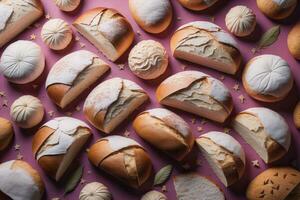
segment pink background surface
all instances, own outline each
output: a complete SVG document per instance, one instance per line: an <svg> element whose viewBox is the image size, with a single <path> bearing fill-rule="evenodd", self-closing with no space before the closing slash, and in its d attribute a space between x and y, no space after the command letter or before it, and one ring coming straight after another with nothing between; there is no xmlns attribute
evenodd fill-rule
<svg viewBox="0 0 300 200"><path fill-rule="evenodd" d="M81 107L90 90L86 91L75 103L65 110L58 109L49 99L46 94L44 82L49 70L58 59L72 51L80 49L80 43L84 43L86 49L96 53L111 65L111 72L97 82L99 83L105 79L118 76L135 81L145 89L151 97L151 101L140 108L115 130L112 134L123 134L127 129L131 133L129 137L134 138L147 149L151 157L156 171L167 164L172 163L175 167L172 176L185 171L180 165L150 146L139 138L132 129L131 123L135 116L143 110L160 106L155 99L154 92L159 83L166 77L183 70L181 65L185 65L187 70L198 70L218 78L225 76L224 82L230 90L233 97L235 107L232 117L236 113L250 107L263 106L273 109L283 115L290 127L293 139L289 153L281 160L269 166L265 165L256 153L235 133L231 131L233 137L240 141L246 152L247 162L245 174L241 181L229 188L225 188L218 180L207 163L200 154L195 155L202 161L202 165L194 169L200 174L209 177L217 182L224 192L227 199L234 200L240 200L245 199L244 195L246 187L250 180L266 168L275 165L290 165L296 158L299 166L300 142L300 136L292 121L292 111L297 101L300 83L300 63L293 59L288 52L286 41L288 32L293 24L300 19L300 5L291 18L280 23L282 28L279 39L274 45L261 51L257 54L271 53L283 57L290 65L297 83L288 97L282 102L271 104L261 103L252 99L245 93L240 80L240 76L229 76L210 69L174 59L169 53L169 69L164 76L155 81L144 81L134 76L127 67L127 59L128 52L117 62L126 64L125 70L119 70L116 64L110 62L86 40L78 34L74 28L74 35L81 38L79 43L74 40L69 48L61 52L56 52L49 49L42 43L40 36L40 28L47 19L43 18L38 21L39 27L34 27L25 31L15 39L29 39L31 34L36 34L36 42L42 47L46 57L46 69L41 77L35 84L39 84L39 88L33 88L33 84L19 86L8 83L1 75L0 80L0 91L6 92L6 97L0 98L0 103L7 99L10 106L15 99L24 94L31 94L41 99L45 107L46 113L42 124L51 119L47 112L54 111L56 116L63 116L68 112L72 112L74 117L86 121L81 111L74 111L77 104ZM240 4L246 5L254 10L257 16L258 27L255 34L256 38L275 23L264 16L259 11L254 0L242 0L236 1L232 0L224 3L212 12L198 13L189 11L180 6L176 0L172 0L174 15L173 23L165 33L158 35L147 34L136 25L129 12L127 1L123 0L110 0L84 1L78 10L72 13L63 13L49 0L43 0L45 12L53 18L62 18L71 24L81 13L98 6L111 7L120 11L131 23L135 31L139 31L141 36L136 35L134 44L144 39L153 39L161 42L169 52L169 39L173 32L181 25L191 21L204 20L210 21L215 17L215 23L226 29L224 22L225 15L232 6ZM59 197L63 199L77 199L80 191L84 184L79 184L75 191L63 197L63 188L61 184L57 184L45 175L32 156L31 147L31 139L38 127L26 131L14 126L16 132L14 141L8 150L0 154L0 162L16 158L18 153L13 147L16 143L21 145L20 152L26 161L39 171L46 185L46 194L44 199ZM77 157L84 166L84 172L83 179L88 182L95 181L101 182L108 186L115 200L139 199L142 195L120 184L110 177L95 168L90 164L84 151ZM201 125L201 118L177 110L171 109L188 121L192 128L195 137L212 130L223 131L229 124L222 125L211 122ZM236 38L239 44L245 62L254 56L251 51L257 40ZM166 184L168 190L166 194L169 199L177 199L171 178ZM103 136L99 131L93 128L93 136L86 148ZM9 118L9 108L0 107L0 117ZM252 167L251 160L259 160L260 168ZM241 103L237 97L242 94L246 97L245 104ZM240 83L240 90L236 91L232 88L236 83ZM201 133L196 130L199 125L205 130ZM194 117L196 119L195 123L190 123ZM154 189L160 190L162 188L158 187ZM177 20L178 16L182 20Z"/></svg>

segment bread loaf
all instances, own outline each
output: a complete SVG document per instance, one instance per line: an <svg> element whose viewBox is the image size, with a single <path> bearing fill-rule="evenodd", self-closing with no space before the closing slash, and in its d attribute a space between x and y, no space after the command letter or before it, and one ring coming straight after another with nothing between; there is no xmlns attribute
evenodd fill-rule
<svg viewBox="0 0 300 200"><path fill-rule="evenodd" d="M59 9L66 12L70 12L75 10L80 4L81 0L54 0L55 3Z"/></svg>
<svg viewBox="0 0 300 200"><path fill-rule="evenodd" d="M32 145L32 149L34 156L38 163L48 175L57 181L63 176L66 171L78 154L91 135L91 130L88 125L81 121L74 118L66 117L59 117L51 120L44 124L37 132L33 138Z"/></svg>
<svg viewBox="0 0 300 200"><path fill-rule="evenodd" d="M226 86L218 80L213 78L208 75L201 72L195 71L183 71L185 72L180 72L168 78L161 83L156 91L156 96L158 100L161 104L166 105L198 115L220 123L224 122L230 114L233 108L232 98L230 93Z"/></svg>
<svg viewBox="0 0 300 200"><path fill-rule="evenodd" d="M49 73L46 81L46 85L47 93L51 100L60 107L64 108L70 103L74 100L79 97L79 95L95 82L106 72L111 68L95 54L89 51L85 50L80 50L69 54L65 56L55 63L51 69Z"/></svg>
<svg viewBox="0 0 300 200"><path fill-rule="evenodd" d="M43 15L43 7L40 0L4 0L0 1L0 48L5 44L11 40L28 27L35 21Z"/></svg>
<svg viewBox="0 0 300 200"><path fill-rule="evenodd" d="M296 128L300 129L300 103L299 101L294 109L293 116L294 123L296 127Z"/></svg>
<svg viewBox="0 0 300 200"><path fill-rule="evenodd" d="M11 161L4 162L0 164L0 194L1 200L41 200L43 196L44 190L44 184L38 172L30 166L27 162L19 160L9 160Z"/></svg>
<svg viewBox="0 0 300 200"><path fill-rule="evenodd" d="M216 174L223 184L227 187L235 183L243 176L245 168L245 154L243 149L241 145L231 136L227 134L221 132L217 132L213 131L202 135L196 140L199 148Z"/></svg>
<svg viewBox="0 0 300 200"><path fill-rule="evenodd" d="M184 5L184 7L194 11L199 11L207 9L211 7L220 0L179 0L179 2L180 2L183 7Z"/></svg>
<svg viewBox="0 0 300 200"><path fill-rule="evenodd" d="M133 140L129 138L120 136L109 136L100 139L94 144L89 148L88 157L92 164L121 181L125 184L134 188L138 189L142 187L148 180L152 172L152 163L149 156L143 147L139 144Z"/></svg>
<svg viewBox="0 0 300 200"><path fill-rule="evenodd" d="M109 60L116 61L129 47L134 39L134 33L132 28L129 22L125 18L125 17L115 10L110 8L104 8L98 7L90 10L83 14L75 20L73 24L77 30L102 52Z"/></svg>
<svg viewBox="0 0 300 200"><path fill-rule="evenodd" d="M266 163L270 163L279 159L285 155L289 149L291 141L291 135L287 124L282 116L275 112L269 109L261 107L251 108L241 112L235 118L233 122L233 127L242 137L259 155Z"/></svg>
<svg viewBox="0 0 300 200"><path fill-rule="evenodd" d="M300 60L300 22L298 22L291 30L288 35L287 43L288 45L289 50L292 56L297 59Z"/></svg>
<svg viewBox="0 0 300 200"><path fill-rule="evenodd" d="M133 127L137 134L152 145L158 149L166 153L175 159L179 161L183 159L191 150L193 146L194 142L194 136L193 136L189 126L183 119L176 114L166 109L161 108L157 108L141 112L136 118L133 123Z"/></svg>
<svg viewBox="0 0 300 200"><path fill-rule="evenodd" d="M187 61L212 68L217 70L223 72L230 74L235 74L238 70L240 66L242 58L236 42L231 35L227 33L215 24L209 22L203 21L196 21L184 25L177 29L173 35L170 42L172 54L176 58L182 59Z"/></svg>
<svg viewBox="0 0 300 200"><path fill-rule="evenodd" d="M291 15L295 9L297 5L297 0L256 0L258 8L259 8L262 13L263 13L268 17L272 19L279 20L285 19Z"/></svg>
<svg viewBox="0 0 300 200"><path fill-rule="evenodd" d="M83 110L86 117L90 123L98 129L106 133L110 133L123 121L136 109L145 102L148 98L148 96L144 90L134 82L125 79L117 78L112 78L100 84L90 93L85 102Z"/></svg>
<svg viewBox="0 0 300 200"><path fill-rule="evenodd" d="M288 167L274 167L266 170L261 173L256 177L252 180L248 186L246 194L248 200L298 200L300 196L300 172L292 168Z"/></svg>
<svg viewBox="0 0 300 200"><path fill-rule="evenodd" d="M11 123L11 122L4 118L0 117L0 152L6 149L11 142L14 136L14 132L13 127Z"/></svg>

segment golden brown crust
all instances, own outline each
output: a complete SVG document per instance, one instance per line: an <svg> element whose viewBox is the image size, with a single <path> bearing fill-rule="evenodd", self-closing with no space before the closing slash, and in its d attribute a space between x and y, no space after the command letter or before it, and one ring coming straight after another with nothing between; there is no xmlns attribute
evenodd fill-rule
<svg viewBox="0 0 300 200"><path fill-rule="evenodd" d="M208 6L205 2L204 0L178 0L181 4L183 6L186 8L187 8L194 11L199 11L207 9L212 6L217 2L217 0L211 5Z"/></svg>
<svg viewBox="0 0 300 200"><path fill-rule="evenodd" d="M290 6L285 8L281 7L277 4L270 0L257 0L257 5L260 10L267 16L270 18L277 20L283 19L286 18L292 14L295 9L296 8L297 2L294 4Z"/></svg>
<svg viewBox="0 0 300 200"><path fill-rule="evenodd" d="M64 155L56 155L54 156L44 156L40 158L39 157L38 163L41 167L46 173L47 174L54 179L56 179L56 174L63 159Z"/></svg>
<svg viewBox="0 0 300 200"><path fill-rule="evenodd" d="M149 155L143 149L139 148L135 148L134 150L136 165L137 169L138 181L138 187L144 184L150 176L152 173L152 164Z"/></svg>
<svg viewBox="0 0 300 200"><path fill-rule="evenodd" d="M300 38L300 22L299 22L292 28L293 29L289 32L287 41L289 50L293 57L299 60L300 60L300 42L299 44Z"/></svg>
<svg viewBox="0 0 300 200"><path fill-rule="evenodd" d="M14 135L14 132L13 127L11 122L4 118L1 118L0 116L0 147L0 151L6 149L12 140Z"/></svg>
<svg viewBox="0 0 300 200"><path fill-rule="evenodd" d="M270 144L266 147L267 149L269 161L268 159L267 163L270 163L275 161L279 159L285 155L287 153L285 149L279 144L275 141L273 139L269 138Z"/></svg>
<svg viewBox="0 0 300 200"><path fill-rule="evenodd" d="M32 151L35 157L36 157L36 155L40 149L41 147L48 138L53 134L55 130L52 129L48 127L42 127L42 129L41 127L33 137L32 144Z"/></svg>
<svg viewBox="0 0 300 200"><path fill-rule="evenodd" d="M104 158L110 154L114 152L113 151L110 147L108 141L103 139L103 140L98 141L90 147L88 154L88 158L95 166L99 166L99 165Z"/></svg>
<svg viewBox="0 0 300 200"><path fill-rule="evenodd" d="M54 84L47 87L47 93L49 97L56 105L60 106L61 102L64 96L68 91L71 87L67 85L59 84Z"/></svg>
<svg viewBox="0 0 300 200"><path fill-rule="evenodd" d="M296 127L299 129L300 127L300 102L298 102L294 110L293 117L294 122Z"/></svg>

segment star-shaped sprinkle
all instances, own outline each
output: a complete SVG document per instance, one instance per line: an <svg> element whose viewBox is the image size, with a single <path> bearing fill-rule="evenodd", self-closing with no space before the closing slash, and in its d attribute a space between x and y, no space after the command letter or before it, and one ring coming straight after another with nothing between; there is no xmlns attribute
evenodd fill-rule
<svg viewBox="0 0 300 200"><path fill-rule="evenodd" d="M233 87L234 90L237 91L239 90L239 83L236 83Z"/></svg>
<svg viewBox="0 0 300 200"><path fill-rule="evenodd" d="M45 18L49 20L50 18L51 20L51 18L50 14L46 14L45 17Z"/></svg>
<svg viewBox="0 0 300 200"><path fill-rule="evenodd" d="M124 70L125 68L125 64L119 64L117 65L119 69L120 70Z"/></svg>
<svg viewBox="0 0 300 200"><path fill-rule="evenodd" d="M30 36L30 40L35 40L36 39L36 35L35 34L31 34Z"/></svg>
<svg viewBox="0 0 300 200"><path fill-rule="evenodd" d="M163 185L161 189L162 193L163 191L164 193L168 191L166 185Z"/></svg>
<svg viewBox="0 0 300 200"><path fill-rule="evenodd" d="M251 161L252 165L257 168L261 167L260 166L259 161L258 160L255 160Z"/></svg>
<svg viewBox="0 0 300 200"><path fill-rule="evenodd" d="M138 29L137 31L137 34L140 38L141 34L141 33Z"/></svg>
<svg viewBox="0 0 300 200"><path fill-rule="evenodd" d="M81 177L80 184L82 185L86 183L86 180L82 178Z"/></svg>
<svg viewBox="0 0 300 200"><path fill-rule="evenodd" d="M48 115L52 118L54 115L55 114L54 111L50 110L49 112L48 110Z"/></svg>
<svg viewBox="0 0 300 200"><path fill-rule="evenodd" d="M4 107L8 107L8 100L6 99L4 99L2 105Z"/></svg>
<svg viewBox="0 0 300 200"><path fill-rule="evenodd" d="M202 132L204 130L203 127L199 126L198 125L197 130L198 132Z"/></svg>
<svg viewBox="0 0 300 200"><path fill-rule="evenodd" d="M80 48L84 48L85 46L85 44L80 42Z"/></svg>
<svg viewBox="0 0 300 200"><path fill-rule="evenodd" d="M21 146L22 145L16 144L14 147L14 148L16 151L20 150Z"/></svg>
<svg viewBox="0 0 300 200"><path fill-rule="evenodd" d="M23 155L20 154L20 151L17 155L17 158L15 159L19 160L23 160Z"/></svg>
<svg viewBox="0 0 300 200"><path fill-rule="evenodd" d="M130 132L127 130L126 129L123 135L126 137L129 137L130 136Z"/></svg>
<svg viewBox="0 0 300 200"><path fill-rule="evenodd" d="M77 35L75 38L75 41L80 41L80 39Z"/></svg>
<svg viewBox="0 0 300 200"><path fill-rule="evenodd" d="M4 91L0 91L0 97L5 97L6 95Z"/></svg>
<svg viewBox="0 0 300 200"><path fill-rule="evenodd" d="M251 51L253 54L257 53L257 49L256 48L252 48Z"/></svg>
<svg viewBox="0 0 300 200"><path fill-rule="evenodd" d="M238 97L241 103L244 103L245 101L245 97L242 95L241 95Z"/></svg>
<svg viewBox="0 0 300 200"><path fill-rule="evenodd" d="M224 127L224 133L229 134L230 134L231 130L231 129L226 127L225 129Z"/></svg>
<svg viewBox="0 0 300 200"><path fill-rule="evenodd" d="M81 107L80 106L76 106L75 110L78 112L82 111L81 110Z"/></svg>

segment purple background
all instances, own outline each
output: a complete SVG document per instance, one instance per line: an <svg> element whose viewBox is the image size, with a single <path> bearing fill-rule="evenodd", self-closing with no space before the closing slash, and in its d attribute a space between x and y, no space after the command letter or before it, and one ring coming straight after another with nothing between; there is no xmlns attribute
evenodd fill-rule
<svg viewBox="0 0 300 200"><path fill-rule="evenodd" d="M134 76L127 67L127 53L117 62L126 64L125 70L121 71L116 64L110 62L86 40L78 34L74 28L74 36L80 36L79 42L73 41L69 48L61 52L52 51L43 44L40 38L41 27L46 20L44 16L39 22L39 27L31 27L15 39L29 39L31 34L36 34L36 42L42 47L46 57L46 69L41 77L35 84L41 85L34 89L32 84L24 86L19 86L8 83L1 75L0 80L0 91L6 92L6 97L0 99L0 104L7 98L9 106L18 97L25 94L31 94L41 99L45 107L46 113L43 123L51 119L47 112L53 110L56 116L62 116L69 112L73 112L73 117L81 119L86 121L81 111L74 111L77 104L81 107L90 90L86 91L75 103L65 110L58 109L48 98L44 88L45 79L50 68L59 58L75 50L81 49L80 42L86 44L84 48L96 53L111 65L111 72L97 82L117 76L133 80L143 87L151 97L151 101L139 109L115 130L112 134L122 134L127 130L131 131L130 137L135 139L146 148L152 159L156 171L167 164L172 163L175 167L172 176L185 171L180 165L148 145L137 136L132 129L131 122L138 113L146 109L159 107L154 94L156 88L163 79L170 75L183 70L181 66L185 65L187 70L200 70L217 78L225 76L224 82L230 90L233 97L235 108L232 116L247 108L257 106L266 106L282 114L289 124L293 137L292 147L286 157L272 165L290 165L296 158L299 166L300 142L300 136L292 121L292 112L297 100L300 83L300 64L289 54L286 42L288 32L293 24L300 19L300 5L291 18L280 23L282 28L279 39L274 45L261 51L257 54L271 53L283 57L290 65L296 80L295 86L290 94L284 101L277 103L261 103L252 99L245 93L240 80L240 73L236 76L229 76L204 67L195 66L189 63L174 59L169 53L169 67L167 73L157 81L144 81ZM127 1L123 0L99 0L95 1L87 0L82 3L79 9L72 13L61 12L51 0L43 0L45 14L49 14L53 18L62 18L71 24L78 16L88 10L97 6L110 7L117 9L130 21L136 33L140 32L141 36L136 35L134 44L144 39L153 39L161 42L169 52L169 40L173 32L181 25L192 21L203 20L212 21L213 17L216 23L225 29L224 18L229 9L235 5L242 4L252 8L257 16L258 25L253 38L243 39L236 38L238 42L245 62L254 56L251 51L260 35L276 23L264 16L258 9L254 0L227 1L210 12L199 13L189 11L180 6L176 0L172 0L174 15L172 24L165 33L158 35L151 35L139 28L132 18L129 12ZM209 177L218 183L224 192L227 199L234 200L240 200L245 199L244 195L247 184L259 173L269 166L265 165L256 153L235 133L231 131L232 135L241 143L245 150L247 159L247 164L245 174L241 181L229 188L225 188L218 180L205 160L198 153L197 158L202 160L202 165L196 169L199 174ZM31 139L38 127L26 131L14 126L16 132L14 141L7 151L0 153L0 162L16 158L18 152L13 147L16 143L21 145L20 152L26 161L39 171L46 185L46 199L57 197L63 198L63 186L49 179L37 164L32 155L31 148ZM87 182L98 181L108 186L113 195L114 199L139 199L141 195L125 187L92 166L87 159L86 153L82 151L78 158L84 166L84 173L83 177ZM193 134L197 136L211 130L223 131L229 124L222 125L211 122L201 125L201 118L190 114L171 109L187 120L193 129ZM176 198L175 192L171 178L166 184L168 190L166 194L170 200ZM75 191L65 196L64 199L77 199L80 191L84 184L79 184ZM87 147L103 136L99 131L93 128L93 137ZM9 118L9 108L0 107L0 117ZM259 160L260 168L252 167L251 160ZM242 94L246 97L245 104L241 103L237 97ZM240 83L240 90L236 91L232 88L236 83ZM196 130L199 125L205 130L201 133ZM190 123L194 117L196 119L195 123ZM162 189L158 186L157 191Z"/></svg>

